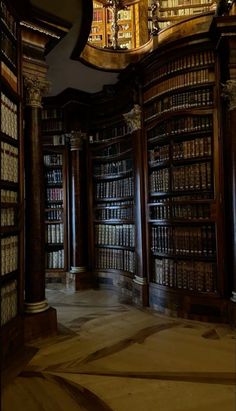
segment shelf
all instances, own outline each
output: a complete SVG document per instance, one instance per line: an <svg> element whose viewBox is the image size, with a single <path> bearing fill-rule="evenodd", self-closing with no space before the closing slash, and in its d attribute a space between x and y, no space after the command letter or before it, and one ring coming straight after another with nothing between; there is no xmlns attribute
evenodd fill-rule
<svg viewBox="0 0 236 411"><path fill-rule="evenodd" d="M61 165L52 164L54 165L48 165L44 163L44 168L51 170L60 169L61 169L64 167ZM46 153L45 155L47 155ZM48 155L50 155L49 153Z"/></svg>
<svg viewBox="0 0 236 411"><path fill-rule="evenodd" d="M11 272L0 276L0 285L4 284L17 278L18 274L18 273L17 269L16 271Z"/></svg>
<svg viewBox="0 0 236 411"><path fill-rule="evenodd" d="M1 85L2 91L6 94L17 104L21 99L17 92L13 89L11 84L9 83L8 82L4 76L5 75L1 75ZM17 84L16 87L18 87Z"/></svg>
<svg viewBox="0 0 236 411"><path fill-rule="evenodd" d="M60 187L58 188L62 188L63 184L63 182L58 182L56 183L46 183L46 188L55 188L53 187L57 188Z"/></svg>
<svg viewBox="0 0 236 411"><path fill-rule="evenodd" d="M4 53L2 49L1 48L0 57L1 55L1 60L3 60L7 67L17 76L17 70L16 65L12 62L11 61Z"/></svg>
<svg viewBox="0 0 236 411"><path fill-rule="evenodd" d="M63 200L47 200L46 198L46 203L51 204L62 204L63 202ZM55 211L56 210L60 210L56 208L55 208ZM48 210L54 210L49 208Z"/></svg>
<svg viewBox="0 0 236 411"><path fill-rule="evenodd" d="M61 224L65 221L63 220L45 220L45 224L49 224L47 225L54 224Z"/></svg>
<svg viewBox="0 0 236 411"><path fill-rule="evenodd" d="M210 204L215 203L215 199L214 198L210 199L201 199L185 200L175 201L175 196L174 198L171 194L170 197L171 201L165 202L150 202L149 201L148 206L152 207L153 206L160 206L158 205L164 206L168 206L172 205L173 206L181 204Z"/></svg>
<svg viewBox="0 0 236 411"><path fill-rule="evenodd" d="M170 166L170 160L164 160L166 161L156 162L149 162L149 167L150 169L161 168L165 168Z"/></svg>
<svg viewBox="0 0 236 411"><path fill-rule="evenodd" d="M173 166L177 166L182 165L195 163L202 162L206 162L213 161L213 160L212 156L204 156L202 157L198 157L188 158L184 159L172 160L172 164Z"/></svg>
<svg viewBox="0 0 236 411"><path fill-rule="evenodd" d="M214 261L216 260L216 256L215 254L212 256L203 256L195 254L187 254L189 255L184 254L180 254L176 255L177 254L163 253L150 250L153 257L162 257L175 260L190 260L209 261Z"/></svg>
<svg viewBox="0 0 236 411"><path fill-rule="evenodd" d="M206 193L212 194L213 191L211 190L200 190L192 189L194 190L183 191L185 190L180 191L164 192L153 192L149 193L149 196L152 197L162 197L166 196L171 197L171 196L192 195L197 192L198 194L202 193L203 194L208 194Z"/></svg>
<svg viewBox="0 0 236 411"><path fill-rule="evenodd" d="M128 196L130 197L124 197L104 198L106 197L97 199L94 200L95 204L97 202L101 203L99 202L109 202L122 201L126 201L133 200L133 196Z"/></svg>
<svg viewBox="0 0 236 411"><path fill-rule="evenodd" d="M64 248L64 243L46 243L46 248Z"/></svg>
<svg viewBox="0 0 236 411"><path fill-rule="evenodd" d="M1 209L5 208L3 209L8 208L18 208L19 206L19 204L15 202L14 203L8 202L0 202L0 207Z"/></svg>
<svg viewBox="0 0 236 411"><path fill-rule="evenodd" d="M214 69L214 63L210 63L208 64L204 64L195 66L183 67L180 68L170 72L166 72L163 74L153 78L146 83L145 84L143 88L144 93L150 88L156 84L166 80L173 77L183 74L187 72L196 71L206 69ZM179 88L178 88L174 88L170 91L179 90ZM194 83L195 87L198 85ZM188 87L187 85L184 87Z"/></svg>
<svg viewBox="0 0 236 411"><path fill-rule="evenodd" d="M0 132L1 138L1 140L15 147L19 147L19 143L18 139L15 139L2 132Z"/></svg>
<svg viewBox="0 0 236 411"><path fill-rule="evenodd" d="M3 226L1 227L0 228L0 234L8 235L10 234L14 234L18 232L19 230L18 226Z"/></svg>
<svg viewBox="0 0 236 411"><path fill-rule="evenodd" d="M132 278L134 277L134 273L133 273L129 271L125 271L120 269L110 268L96 268L94 271L97 273L110 273L121 274L129 277Z"/></svg>
<svg viewBox="0 0 236 411"><path fill-rule="evenodd" d="M160 118L162 120L168 120L171 116L171 118L176 117L180 117L182 116L191 114L192 115L208 114L212 114L213 108L214 108L214 104L212 103L211 105L198 107L179 108L173 110L169 110L158 113L156 113L149 117L143 120L147 123L152 122L150 121L158 120L158 124L160 122Z"/></svg>
<svg viewBox="0 0 236 411"><path fill-rule="evenodd" d="M0 180L0 183L1 189L7 189L11 190L18 191L18 188L19 184L17 183L7 181L3 180Z"/></svg>
<svg viewBox="0 0 236 411"><path fill-rule="evenodd" d="M172 10L181 9L201 8L209 7L216 3L212 2L207 3L207 2L203 4L199 2L198 4L190 4L186 5L186 4L170 7L160 7L159 10L160 11ZM186 18L186 15L185 16Z"/></svg>
<svg viewBox="0 0 236 411"><path fill-rule="evenodd" d="M11 42L13 42L17 47L17 40L16 36L12 33L10 29L3 18L1 16L1 23L2 27L1 27L2 29L8 37L10 37Z"/></svg>
<svg viewBox="0 0 236 411"><path fill-rule="evenodd" d="M116 225L120 224L124 225L122 224L134 224L134 220L128 219L109 219L103 220L93 219L94 223L105 224L112 224Z"/></svg>
<svg viewBox="0 0 236 411"><path fill-rule="evenodd" d="M213 129L207 129L205 130L201 130L185 131L181 131L177 133L171 133L159 136L152 137L148 139L147 140L148 145L152 145L155 143L163 142L163 144L169 144L171 139L174 142L181 142L187 140L196 139L207 136L213 133Z"/></svg>
<svg viewBox="0 0 236 411"><path fill-rule="evenodd" d="M112 154L114 155L100 156L93 156L93 160L99 160L103 162L111 162L111 160L116 159L120 159L128 156L126 155L132 153L132 149L131 148L127 150L122 152L123 153Z"/></svg>
<svg viewBox="0 0 236 411"><path fill-rule="evenodd" d="M135 247L125 246L112 245L108 245L100 244L102 245L96 244L95 243L95 247L100 249L102 248L117 249L125 250L134 251L135 249Z"/></svg>
<svg viewBox="0 0 236 411"><path fill-rule="evenodd" d="M94 179L98 181L107 180L115 180L123 178L127 176L132 175L133 171L134 170L130 170L128 171L116 174L110 175L98 176L94 176Z"/></svg>
<svg viewBox="0 0 236 411"><path fill-rule="evenodd" d="M186 225L213 224L215 223L215 220L211 218L207 218L197 219L192 218L188 219L149 219L148 221L150 224L159 226L160 225L170 225L168 226L177 225Z"/></svg>
<svg viewBox="0 0 236 411"><path fill-rule="evenodd" d="M164 91L151 97L146 100L144 100L144 105L150 104L152 102L168 95L175 95L176 93L187 92L194 89L199 90L199 89L212 87L216 84L215 83L214 81L208 81L210 82L206 82L191 84L186 85L170 89Z"/></svg>

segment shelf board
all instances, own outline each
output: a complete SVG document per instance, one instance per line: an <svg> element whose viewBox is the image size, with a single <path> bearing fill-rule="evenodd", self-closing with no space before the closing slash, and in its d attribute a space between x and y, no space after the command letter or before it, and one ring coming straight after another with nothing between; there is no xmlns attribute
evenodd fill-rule
<svg viewBox="0 0 236 411"><path fill-rule="evenodd" d="M135 250L135 247L124 246L112 245L96 244L95 243L95 248L104 248L115 249L119 249L133 251Z"/></svg>
<svg viewBox="0 0 236 411"><path fill-rule="evenodd" d="M148 223L155 225L167 225L165 224L172 225L177 225L175 224L182 225L193 225L198 224L196 225L203 224L212 224L216 222L214 219L210 218L195 219L191 218L192 219L149 219Z"/></svg>
<svg viewBox="0 0 236 411"><path fill-rule="evenodd" d="M52 164L48 165L44 163L44 168L51 170L52 168L52 170L57 169L62 169L63 167L63 165L62 164L56 165L57 164Z"/></svg>
<svg viewBox="0 0 236 411"><path fill-rule="evenodd" d="M0 202L0 208L18 208L19 206L20 205L16 202L13 203L9 202Z"/></svg>
<svg viewBox="0 0 236 411"><path fill-rule="evenodd" d="M178 108L173 110L169 110L158 113L156 113L145 119L144 120L145 123L150 123L155 120L158 120L158 124L161 120L168 120L171 116L171 118L176 117L180 117L182 116L191 114L192 115L198 115L202 114L204 115L213 113L214 106L213 102L211 105L199 107Z"/></svg>
<svg viewBox="0 0 236 411"><path fill-rule="evenodd" d="M16 37L11 31L4 19L1 16L1 20L2 28L6 34L10 37L10 39L15 45L16 47L17 45L17 39Z"/></svg>
<svg viewBox="0 0 236 411"><path fill-rule="evenodd" d="M151 197L165 197L182 196L192 195L196 193L201 194L212 194L212 190L199 190L193 189L191 190L185 191L183 190L179 191L161 192L150 192L149 195ZM188 200L187 201L188 203Z"/></svg>
<svg viewBox="0 0 236 411"><path fill-rule="evenodd" d="M207 261L215 261L216 259L216 255L209 256L205 256L193 254L192 255L188 254L189 255L183 254L177 254L163 253L155 251L151 251L153 257L162 257L170 259L179 260L188 260Z"/></svg>
<svg viewBox="0 0 236 411"><path fill-rule="evenodd" d="M128 176L132 175L133 171L132 169L130 170L128 170L128 171L116 174L105 175L101 176L94 176L94 180L100 181L105 180L115 180L127 177Z"/></svg>
<svg viewBox="0 0 236 411"><path fill-rule="evenodd" d="M18 271L17 270L12 272L11 272L0 276L0 284L4 284L12 280L17 279L18 275Z"/></svg>
<svg viewBox="0 0 236 411"><path fill-rule="evenodd" d="M152 207L153 206L159 206L157 205L166 206L166 205L168 206L172 205L173 206L181 204L214 204L216 200L212 199L201 199L185 200L175 201L175 197L171 197L170 195L171 202L161 203L163 202L152 202L148 203L148 206Z"/></svg>
<svg viewBox="0 0 236 411"><path fill-rule="evenodd" d="M111 162L111 160L125 158L123 157L127 157L127 153L128 154L132 153L132 148L129 148L128 150L118 153L112 155L102 156L93 156L93 160L98 160L107 162Z"/></svg>
<svg viewBox="0 0 236 411"><path fill-rule="evenodd" d="M94 271L97 273L107 273L111 272L109 273L121 274L127 276L131 278L134 278L135 273L132 273L132 272L119 269L111 268L96 268Z"/></svg>
<svg viewBox="0 0 236 411"><path fill-rule="evenodd" d="M50 248L57 248L64 249L64 243L46 243L46 249L48 248L52 249Z"/></svg>
<svg viewBox="0 0 236 411"><path fill-rule="evenodd" d="M12 62L8 58L3 51L4 50L1 50L0 55L1 56L1 60L3 60L7 67L17 76L17 69L16 65Z"/></svg>
<svg viewBox="0 0 236 411"><path fill-rule="evenodd" d="M158 161L149 162L149 168L151 169L162 168L169 167L170 165L170 160L164 160L166 161L162 161L158 162Z"/></svg>
<svg viewBox="0 0 236 411"><path fill-rule="evenodd" d="M15 139L2 132L0 132L1 138L1 140L15 147L19 147L19 140L17 139Z"/></svg>
<svg viewBox="0 0 236 411"><path fill-rule="evenodd" d="M46 188L55 188L53 187L58 188L56 187L61 188L63 187L63 182L58 182L56 183L46 183Z"/></svg>
<svg viewBox="0 0 236 411"><path fill-rule="evenodd" d="M148 139L147 140L148 145L152 145L152 144L160 142L164 144L162 145L169 144L170 140L181 142L186 140L196 139L207 136L213 133L213 129L207 129L205 130L201 130L183 131L176 133L171 133L159 136L152 137Z"/></svg>
<svg viewBox="0 0 236 411"><path fill-rule="evenodd" d="M105 225L108 224L115 224L113 225L122 224L122 225L125 224L131 225L129 224L134 224L134 220L128 219L105 219L107 220L103 219L104 220L93 219L94 223L105 224Z"/></svg>
<svg viewBox="0 0 236 411"><path fill-rule="evenodd" d="M11 190L18 191L19 184L18 183L2 180L0 180L0 185L2 189L7 189Z"/></svg>
<svg viewBox="0 0 236 411"><path fill-rule="evenodd" d="M12 86L7 80L4 76L5 75L1 75L1 85L2 91L10 97L14 102L14 103L18 103L21 99L21 98L17 92L12 88Z"/></svg>
<svg viewBox="0 0 236 411"><path fill-rule="evenodd" d="M57 220L45 220L45 224L49 224L47 225L54 224L61 224L65 221L63 220L59 220L61 221Z"/></svg>
<svg viewBox="0 0 236 411"><path fill-rule="evenodd" d="M181 86L176 88L168 89L160 93L155 94L155 95L148 98L149 99L144 100L144 105L149 104L154 101L161 98L166 96L170 94L171 95L179 94L179 93L195 89L199 90L199 89L212 87L216 84L215 83L214 81L207 81L209 82L204 82L200 83L192 84Z"/></svg>
<svg viewBox="0 0 236 411"><path fill-rule="evenodd" d="M133 196L129 196L131 197L122 197L106 198L105 197L103 198L96 199L93 201L99 203L102 202L111 202L122 201L126 201L133 200Z"/></svg>
<svg viewBox="0 0 236 411"><path fill-rule="evenodd" d="M0 229L0 234L13 234L18 232L19 230L18 226L1 226Z"/></svg>

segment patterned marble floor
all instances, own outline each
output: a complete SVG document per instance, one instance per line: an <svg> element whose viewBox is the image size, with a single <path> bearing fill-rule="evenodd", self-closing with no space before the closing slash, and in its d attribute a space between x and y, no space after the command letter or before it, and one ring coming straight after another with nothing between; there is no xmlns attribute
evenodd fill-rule
<svg viewBox="0 0 236 411"><path fill-rule="evenodd" d="M235 411L236 407L235 383L236 379L236 333L226 325L210 324L170 318L120 303L116 295L109 291L92 290L74 293L72 290L53 284L47 290L47 296L51 305L57 309L59 325L59 334L52 338L36 341L32 344L40 349L21 374L4 389L2 404L3 411L141 411Z"/></svg>

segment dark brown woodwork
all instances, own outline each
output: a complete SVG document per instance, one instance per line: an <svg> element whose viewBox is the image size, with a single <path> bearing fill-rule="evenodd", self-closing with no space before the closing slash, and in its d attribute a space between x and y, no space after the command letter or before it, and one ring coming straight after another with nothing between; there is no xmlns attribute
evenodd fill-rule
<svg viewBox="0 0 236 411"><path fill-rule="evenodd" d="M70 273L75 275L75 285L77 290L89 287L90 285L90 275L88 271L88 239L87 232L88 223L87 212L87 187L86 164L85 141L84 142L85 135L80 132L73 132L71 140L70 165L70 181L71 185L70 190L70 203L71 207L70 216L71 250Z"/></svg>
<svg viewBox="0 0 236 411"><path fill-rule="evenodd" d="M25 174L26 178L25 185L26 205L25 210L26 232L25 241L26 245L25 250L26 258L25 271L26 275L25 288L25 297L26 303L35 303L45 300L45 239L44 216L44 189L43 160L41 134L41 108L37 107L26 106L25 111Z"/></svg>

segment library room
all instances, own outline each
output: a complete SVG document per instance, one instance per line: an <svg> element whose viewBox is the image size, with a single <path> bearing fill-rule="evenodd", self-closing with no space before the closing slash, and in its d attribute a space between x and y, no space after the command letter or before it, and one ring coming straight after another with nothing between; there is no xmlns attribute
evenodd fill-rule
<svg viewBox="0 0 236 411"><path fill-rule="evenodd" d="M0 411L233 411L236 406L235 388L236 374L236 29L236 0L20 0L1 0L1 67L0 78L1 104L0 109L1 175L0 320Z"/></svg>

